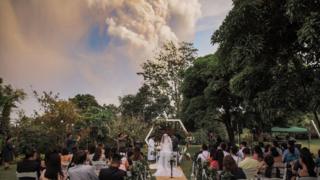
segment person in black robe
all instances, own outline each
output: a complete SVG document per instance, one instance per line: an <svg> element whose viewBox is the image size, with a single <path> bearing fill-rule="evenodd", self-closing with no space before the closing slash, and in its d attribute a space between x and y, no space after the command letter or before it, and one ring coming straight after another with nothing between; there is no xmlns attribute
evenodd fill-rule
<svg viewBox="0 0 320 180"><path fill-rule="evenodd" d="M7 137L5 143L4 148L3 146L2 156L4 163L4 170L9 169L9 164L12 160L13 162L14 156L14 147L12 143L12 139L11 137Z"/></svg>

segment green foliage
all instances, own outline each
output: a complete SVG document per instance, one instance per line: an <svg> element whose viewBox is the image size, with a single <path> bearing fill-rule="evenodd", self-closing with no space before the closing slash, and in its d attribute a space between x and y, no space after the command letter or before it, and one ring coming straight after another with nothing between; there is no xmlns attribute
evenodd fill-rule
<svg viewBox="0 0 320 180"><path fill-rule="evenodd" d="M145 121L145 122L149 122L161 114L165 111L167 112L170 111L170 104L169 99L165 96L160 94L156 95L152 93L150 88L148 85L144 84L139 90L137 94L135 95L126 95L122 97L119 98L120 102L120 106L119 108L122 116L127 117L133 118Z"/></svg>
<svg viewBox="0 0 320 180"><path fill-rule="evenodd" d="M69 101L70 101L76 105L76 107L80 109L81 110L85 110L89 108L90 107L100 107L100 106L93 95L89 94L78 94L74 97L69 99Z"/></svg>
<svg viewBox="0 0 320 180"><path fill-rule="evenodd" d="M186 71L182 91L184 96L183 100L182 117L189 129L193 130L201 128L208 130L216 130L222 122L226 128L230 141L234 141L234 130L240 122L242 116L241 99L230 91L229 86L229 79L230 75L222 62L214 55L207 55L207 56L200 58L195 61L193 66Z"/></svg>
<svg viewBox="0 0 320 180"><path fill-rule="evenodd" d="M268 127L275 123L279 125L284 123L289 114L297 112L307 113L312 112L320 127L320 123L317 116L319 108L319 48L319 31L320 27L319 4L319 0L313 1L281 0L277 1L256 1L244 0L242 1L234 1L234 7L229 13L220 27L212 36L212 44L219 44L219 48L217 52L218 57L227 68L225 72L230 72L230 77L228 78L230 89L233 93L243 99L242 107L256 117L256 123L265 128L265 122L270 122Z"/></svg>
<svg viewBox="0 0 320 180"><path fill-rule="evenodd" d="M17 107L16 104L17 103L18 103L25 98L26 95L23 90L19 89L15 89L10 85L5 85L4 86L3 81L0 77L0 134L4 134L5 135L9 134L10 130L9 128L10 126L10 116L12 109Z"/></svg>
<svg viewBox="0 0 320 180"><path fill-rule="evenodd" d="M150 125L142 121L132 118L119 118L111 124L110 125L111 133L110 131L110 136L115 138L116 137L117 137L119 133L124 133L128 135L131 140L135 140L137 141L144 142L144 140L147 135L147 134L151 127L150 126Z"/></svg>
<svg viewBox="0 0 320 180"><path fill-rule="evenodd" d="M182 94L181 93L181 87L185 71L193 62L195 60L197 49L195 49L191 43L181 42L183 43L177 44L170 42L164 44L162 48L156 56L151 60L147 60L142 66L143 72L139 72L138 75L142 75L144 79L146 84L149 86L153 96L157 98L160 94L160 97L165 96L171 103L171 108L164 109L162 110L166 110L166 113L171 115L174 117L178 117L181 109Z"/></svg>

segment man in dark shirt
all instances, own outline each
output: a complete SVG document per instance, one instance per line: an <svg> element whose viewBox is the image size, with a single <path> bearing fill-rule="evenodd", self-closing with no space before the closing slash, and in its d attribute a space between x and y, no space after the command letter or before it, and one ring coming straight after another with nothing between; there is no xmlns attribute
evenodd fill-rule
<svg viewBox="0 0 320 180"><path fill-rule="evenodd" d="M121 161L121 156L117 154L116 154L112 157L112 160L111 164L109 168L101 169L99 175L99 180L124 180L125 175L126 177L126 172L122 170L119 169L119 168Z"/></svg>
<svg viewBox="0 0 320 180"><path fill-rule="evenodd" d="M17 171L18 173L31 172L37 172L38 178L40 175L40 166L39 162L36 161L37 155L35 150L27 150L26 149L25 156L24 160L23 160L17 164ZM34 178L21 178L18 180L34 180Z"/></svg>

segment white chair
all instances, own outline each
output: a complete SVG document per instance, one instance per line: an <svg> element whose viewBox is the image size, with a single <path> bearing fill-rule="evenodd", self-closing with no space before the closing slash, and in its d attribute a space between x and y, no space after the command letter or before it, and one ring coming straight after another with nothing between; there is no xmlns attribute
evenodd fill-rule
<svg viewBox="0 0 320 180"><path fill-rule="evenodd" d="M250 169L243 169L243 170L245 174L247 179L256 179L257 173L257 169L256 168L252 168Z"/></svg>
<svg viewBox="0 0 320 180"><path fill-rule="evenodd" d="M94 165L96 173L99 174L100 170L103 168L107 168L107 166L106 161L93 161L91 162L92 164L93 167Z"/></svg>
<svg viewBox="0 0 320 180"><path fill-rule="evenodd" d="M19 180L21 178L35 178L33 179L38 180L38 174L35 170L35 172L16 172L17 180Z"/></svg>
<svg viewBox="0 0 320 180"><path fill-rule="evenodd" d="M299 177L295 179L299 180L316 180L319 178L315 177Z"/></svg>

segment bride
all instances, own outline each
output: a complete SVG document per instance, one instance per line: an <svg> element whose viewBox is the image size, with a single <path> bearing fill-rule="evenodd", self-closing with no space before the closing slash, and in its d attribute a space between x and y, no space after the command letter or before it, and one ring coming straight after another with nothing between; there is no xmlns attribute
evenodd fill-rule
<svg viewBox="0 0 320 180"><path fill-rule="evenodd" d="M155 176L171 176L171 170L170 161L172 157L173 153L172 146L172 142L170 136L167 134L163 134L160 146L161 146L159 159L157 165L157 170L154 175ZM172 173L173 171L173 176L182 176L182 173L175 167L173 167Z"/></svg>

